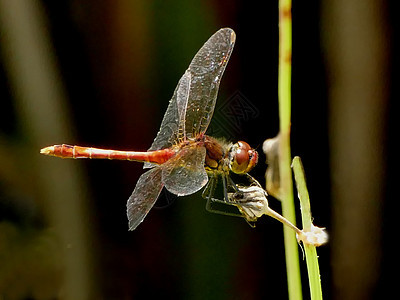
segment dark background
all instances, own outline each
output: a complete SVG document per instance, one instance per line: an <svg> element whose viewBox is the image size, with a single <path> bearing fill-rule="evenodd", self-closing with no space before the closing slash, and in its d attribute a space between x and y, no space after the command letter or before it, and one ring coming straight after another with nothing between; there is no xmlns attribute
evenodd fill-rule
<svg viewBox="0 0 400 300"><path fill-rule="evenodd" d="M273 219L263 216L253 230L243 220L207 213L201 193L177 199L164 192L144 222L133 232L127 231L126 202L143 170L141 164L121 161L64 160L40 156L39 149L45 146L64 143L97 147L143 151L151 145L177 82L202 44L220 27L232 27L237 35L236 45L221 83L215 114L209 133L235 140L245 140L259 151L260 160L252 174L262 183L266 166L261 144L278 133L278 1L256 2L238 1L25 1L19 0L14 2L0 1L0 77L0 298L9 299L134 299L148 297L196 299L287 299L287 294L282 225ZM373 299L396 289L393 272L398 261L393 250L396 233L395 142L395 121L398 91L396 84L398 64L396 55L398 28L390 1L296 1L293 5L292 154L301 156L305 168L315 226L327 227L331 243L318 249L324 299ZM309 298L305 260L301 258L304 300ZM234 102L250 109L251 113L245 114L234 106ZM270 206L280 212L280 203L271 197ZM243 117L235 120L226 115L227 110Z"/></svg>

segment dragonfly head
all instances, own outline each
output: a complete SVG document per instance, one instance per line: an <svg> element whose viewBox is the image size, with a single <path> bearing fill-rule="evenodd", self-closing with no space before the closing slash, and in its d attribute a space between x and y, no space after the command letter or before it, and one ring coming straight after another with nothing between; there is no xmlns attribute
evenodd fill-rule
<svg viewBox="0 0 400 300"><path fill-rule="evenodd" d="M258 160L258 155L257 151L251 148L250 145L242 141L240 141L232 145L229 156L230 160L230 167L231 171L237 174L242 174L247 173L257 164Z"/></svg>

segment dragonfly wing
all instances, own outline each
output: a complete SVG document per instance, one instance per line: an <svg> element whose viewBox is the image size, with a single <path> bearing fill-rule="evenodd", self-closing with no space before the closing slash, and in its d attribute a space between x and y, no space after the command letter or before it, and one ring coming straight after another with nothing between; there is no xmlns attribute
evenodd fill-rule
<svg viewBox="0 0 400 300"><path fill-rule="evenodd" d="M185 128L187 135L194 135L205 132L211 120L214 110L215 105L220 82L225 69L233 49L235 41L235 34L233 30L229 28L222 28L209 38L209 39L198 52L193 59L188 69L191 74L191 80L188 101L186 109Z"/></svg>
<svg viewBox="0 0 400 300"><path fill-rule="evenodd" d="M202 132L205 132L210 122L213 113L218 90L221 78L231 54L235 40L235 34L233 30L228 28L223 28L214 34L202 47L195 56L191 62L188 69L181 78L175 90L165 114L159 131L149 150L157 150L172 146L179 138L186 138L186 134L190 137ZM145 167L151 167L151 164L145 164Z"/></svg>
<svg viewBox="0 0 400 300"><path fill-rule="evenodd" d="M148 150L150 151L155 150L159 150L168 147L172 146L177 139L180 132L184 131L184 123L188 98L191 79L191 73L186 71L184 75L181 78L175 90L163 119L160 129L156 137L151 146Z"/></svg>
<svg viewBox="0 0 400 300"><path fill-rule="evenodd" d="M172 158L164 164L162 166L162 181L167 190L179 196L189 195L194 193L201 189L208 181L208 177L204 167L205 156L206 154L206 149L200 146L184 147Z"/></svg>
<svg viewBox="0 0 400 300"><path fill-rule="evenodd" d="M145 173L140 177L132 194L129 198L127 204L127 215L129 223L129 230L133 230L141 223L155 203L163 187L161 179L162 169L159 167L155 167Z"/></svg>

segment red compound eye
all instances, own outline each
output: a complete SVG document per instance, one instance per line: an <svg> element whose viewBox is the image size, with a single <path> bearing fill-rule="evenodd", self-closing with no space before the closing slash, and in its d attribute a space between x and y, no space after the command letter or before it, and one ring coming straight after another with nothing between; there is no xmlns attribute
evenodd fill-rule
<svg viewBox="0 0 400 300"><path fill-rule="evenodd" d="M243 142L238 142L239 147L237 149L235 153L235 157L236 163L240 166L247 165L249 161L249 155L248 151L251 149L249 145L247 143Z"/></svg>
<svg viewBox="0 0 400 300"><path fill-rule="evenodd" d="M232 146L231 163L231 170L235 173L240 174L249 172L256 164L258 159L258 155L256 151L251 148L246 142L240 141Z"/></svg>

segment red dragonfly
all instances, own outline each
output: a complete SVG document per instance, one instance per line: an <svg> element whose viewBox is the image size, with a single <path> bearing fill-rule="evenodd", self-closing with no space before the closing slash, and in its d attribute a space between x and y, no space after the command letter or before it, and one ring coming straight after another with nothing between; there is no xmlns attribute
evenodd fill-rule
<svg viewBox="0 0 400 300"><path fill-rule="evenodd" d="M147 152L143 152L108 150L89 147L73 146L64 144L51 146L41 149L42 154L65 158L117 159L144 162L144 168L151 168L139 178L134 190L127 203L127 215L129 222L129 229L134 230L143 220L153 206L164 186L170 192L179 196L189 195L198 191L208 183L203 196L212 201L219 201L235 206L239 205L229 200L227 189L239 191L230 176L230 172L245 175L251 182L255 181L248 173L257 163L259 154L245 142L241 141L234 144L216 139L205 134L213 114L220 81L229 59L235 43L235 32L229 28L223 28L210 37L194 57L186 71L179 81L165 114L158 134ZM221 175L224 189L224 200L218 200L212 197L217 181ZM241 215L250 221L254 219L244 214L244 210L238 207Z"/></svg>

